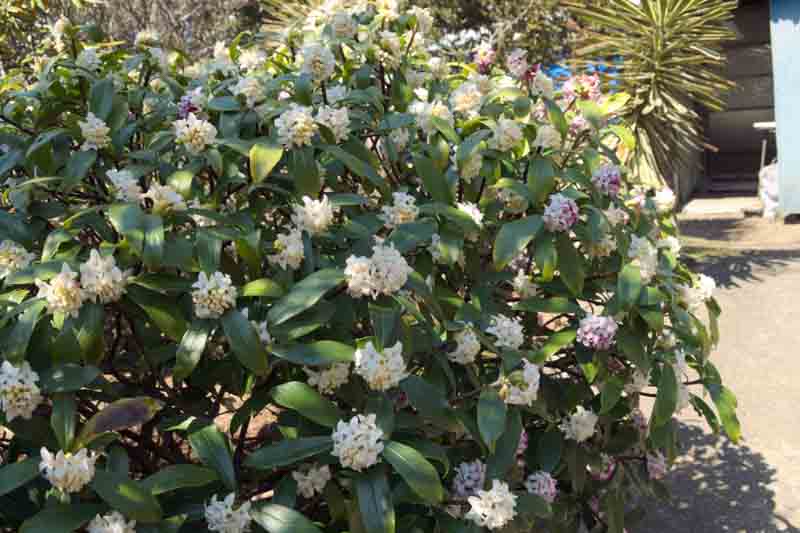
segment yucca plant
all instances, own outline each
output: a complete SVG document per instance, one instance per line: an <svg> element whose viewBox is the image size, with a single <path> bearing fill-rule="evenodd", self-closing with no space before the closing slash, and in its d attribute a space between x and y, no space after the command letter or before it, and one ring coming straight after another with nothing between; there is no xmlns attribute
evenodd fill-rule
<svg viewBox="0 0 800 533"><path fill-rule="evenodd" d="M643 0L638 4L628 0L605 0L601 2L582 0L566 0L566 4L586 28L575 53L579 65L606 61L615 67L614 77L618 89L632 95L626 113L637 139L636 149L631 155L635 167L653 167L663 179L672 176L678 167L687 163L687 156L704 145L701 110L718 111L724 108L723 94L735 86L720 73L726 60L722 47L725 42L734 39L735 35L728 25L738 4L737 0Z"/></svg>

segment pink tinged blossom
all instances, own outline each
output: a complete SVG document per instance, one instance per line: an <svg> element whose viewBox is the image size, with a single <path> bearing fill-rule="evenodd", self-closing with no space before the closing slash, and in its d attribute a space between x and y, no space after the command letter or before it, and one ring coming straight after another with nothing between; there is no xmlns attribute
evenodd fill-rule
<svg viewBox="0 0 800 533"><path fill-rule="evenodd" d="M618 327L614 319L610 317L590 315L581 320L577 334L577 341L584 346L597 350L607 350L612 346Z"/></svg>
<svg viewBox="0 0 800 533"><path fill-rule="evenodd" d="M578 221L579 215L579 210L575 201L562 194L558 193L550 195L550 200L544 211L543 218L544 223L547 229L552 232L562 232L566 231L570 228Z"/></svg>

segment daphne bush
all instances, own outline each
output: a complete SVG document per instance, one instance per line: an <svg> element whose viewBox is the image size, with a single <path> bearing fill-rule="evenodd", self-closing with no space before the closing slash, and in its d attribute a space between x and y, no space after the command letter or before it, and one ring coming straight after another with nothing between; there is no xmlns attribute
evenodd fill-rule
<svg viewBox="0 0 800 533"><path fill-rule="evenodd" d="M290 32L279 48L265 50L245 34L196 65L142 33L134 44L92 41L92 33L61 20L54 30L55 51L35 60L36 72L10 72L2 81L0 254L2 465L0 469L0 523L7 531L172 532L288 532L624 531L648 496L664 494L662 479L676 455L675 413L692 407L735 440L739 436L734 401L708 356L717 339L713 280L691 273L681 261L669 192L634 188L619 156L632 149L630 131L615 116L626 96L603 96L594 77L577 77L558 87L517 51L499 66L484 45L479 64L453 64L427 54L432 21L428 12L383 1L327 5ZM654 397L652 408L640 409L641 397Z"/></svg>

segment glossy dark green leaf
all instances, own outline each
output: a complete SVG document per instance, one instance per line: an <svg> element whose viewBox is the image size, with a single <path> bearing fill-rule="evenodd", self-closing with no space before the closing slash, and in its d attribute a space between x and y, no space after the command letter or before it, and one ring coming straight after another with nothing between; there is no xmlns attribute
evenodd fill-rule
<svg viewBox="0 0 800 533"><path fill-rule="evenodd" d="M427 461L422 454L410 446L394 441L390 441L384 444L383 457L406 482L416 494L428 502L437 503L441 501L444 495L444 490L436 470L431 463Z"/></svg>
<svg viewBox="0 0 800 533"><path fill-rule="evenodd" d="M506 479L506 475L516 462L517 458L517 452L523 430L522 423L522 419L519 410L513 409L509 413L506 419L506 427L502 435L497 442L495 450L489 457L486 463L486 479Z"/></svg>
<svg viewBox="0 0 800 533"><path fill-rule="evenodd" d="M541 229L543 224L540 216L536 215L525 217L525 218L504 224L498 233L494 244L493 257L494 265L497 270L501 270L526 247L534 239Z"/></svg>
<svg viewBox="0 0 800 533"><path fill-rule="evenodd" d="M93 113L96 117L104 121L108 120L112 110L114 95L114 85L111 78L99 80L92 85L89 97L89 111Z"/></svg>
<svg viewBox="0 0 800 533"><path fill-rule="evenodd" d="M6 359L13 362L20 362L24 359L35 327L46 306L45 300L39 300L26 309L19 317L17 322L13 327L9 335L6 337L3 356Z"/></svg>
<svg viewBox="0 0 800 533"><path fill-rule="evenodd" d="M160 521L163 513L158 500L138 482L132 480L125 475L112 472L105 470L97 469L91 484L93 488L101 498L113 508L120 511L127 517L142 523L152 523Z"/></svg>
<svg viewBox="0 0 800 533"><path fill-rule="evenodd" d="M349 345L335 341L319 341L308 344L299 344L287 346L271 346L270 352L280 358L290 361L294 364L308 366L327 366L334 363L348 363L353 361L355 348Z"/></svg>
<svg viewBox="0 0 800 533"><path fill-rule="evenodd" d="M78 319L74 321L74 333L79 345L83 359L86 363L98 365L106 353L105 340L105 309L103 304L99 303L87 303L82 304Z"/></svg>
<svg viewBox="0 0 800 533"><path fill-rule="evenodd" d="M86 446L103 433L115 431L140 425L145 423L152 419L163 406L160 401L147 397L137 397L118 400L106 406L86 422L73 445L73 449L79 449Z"/></svg>
<svg viewBox="0 0 800 533"><path fill-rule="evenodd" d="M263 504L251 511L251 516L255 522L269 533L322 533L322 530L302 514L290 508L275 504Z"/></svg>
<svg viewBox="0 0 800 533"><path fill-rule="evenodd" d="M495 450L496 443L505 430L506 423L507 407L505 403L494 389L487 389L482 392L478 402L477 415L477 422L481 437L491 452Z"/></svg>
<svg viewBox="0 0 800 533"><path fill-rule="evenodd" d="M451 204L453 201L453 194L445 175L436 166L433 160L422 155L414 154L414 165L418 174L422 179L426 190L435 201Z"/></svg>
<svg viewBox="0 0 800 533"><path fill-rule="evenodd" d="M0 496L7 494L26 484L39 476L40 472L39 468L40 458L36 456L18 462L6 464L0 468Z"/></svg>
<svg viewBox="0 0 800 533"><path fill-rule="evenodd" d="M241 295L247 297L256 297L279 298L285 294L285 290L281 285L274 281L266 278L261 278L248 283L242 288Z"/></svg>
<svg viewBox="0 0 800 533"><path fill-rule="evenodd" d="M580 312L580 307L568 299L561 297L553 296L551 297L539 297L523 300L513 305L513 309L522 311L559 314L564 313L574 314Z"/></svg>
<svg viewBox="0 0 800 533"><path fill-rule="evenodd" d="M536 448L536 460L542 470L549 472L553 472L560 462L562 454L562 449L564 440L561 432L557 430L551 430L542 433L538 440Z"/></svg>
<svg viewBox="0 0 800 533"><path fill-rule="evenodd" d="M231 309L223 315L221 322L230 346L234 354L242 365L258 375L265 375L269 367L267 353L257 333L247 318L239 310Z"/></svg>
<svg viewBox="0 0 800 533"><path fill-rule="evenodd" d="M148 316L159 329L174 341L180 341L188 328L188 324L184 316L183 311L172 298L144 288L139 286L132 285L127 288L128 297L136 303Z"/></svg>
<svg viewBox="0 0 800 533"><path fill-rule="evenodd" d="M576 296L580 295L583 291L585 276L585 269L583 257L578 252L568 235L562 233L557 236L556 241L556 247L558 254L558 267L562 280L572 294Z"/></svg>
<svg viewBox="0 0 800 533"><path fill-rule="evenodd" d="M344 281L344 274L342 270L330 268L318 271L299 282L283 297L272 306L268 313L268 321L271 326L277 326L315 305L327 292L340 284Z"/></svg>
<svg viewBox="0 0 800 533"><path fill-rule="evenodd" d="M330 451L334 445L330 436L320 436L285 440L259 448L250 454L245 460L245 466L260 470L269 470L280 467L289 466L304 460Z"/></svg>
<svg viewBox="0 0 800 533"><path fill-rule="evenodd" d="M100 373L99 369L93 366L83 366L76 364L68 363L55 366L40 372L40 386L43 392L50 393L74 392L80 389L94 381Z"/></svg>
<svg viewBox="0 0 800 533"><path fill-rule="evenodd" d="M72 504L54 504L47 507L23 523L18 533L73 533L76 529L80 528L106 509L104 505L74 503Z"/></svg>
<svg viewBox="0 0 800 533"><path fill-rule="evenodd" d="M320 395L317 391L303 382L293 381L276 386L271 390L271 394L276 403L284 407L295 410L301 415L323 426L334 427L338 421L343 419L345 415L334 403Z"/></svg>
<svg viewBox="0 0 800 533"><path fill-rule="evenodd" d="M527 183L532 196L536 204L543 204L554 190L556 183L556 170L551 160L539 157L532 160L528 169L527 177Z"/></svg>
<svg viewBox="0 0 800 533"><path fill-rule="evenodd" d="M671 420L673 414L677 406L678 394L678 383L676 375L672 366L668 364L662 366L656 399L651 417L651 425L657 427L662 425Z"/></svg>
<svg viewBox="0 0 800 533"><path fill-rule="evenodd" d="M376 467L355 476L355 489L361 520L365 533L394 533L396 525L394 507L385 469L380 467Z"/></svg>
<svg viewBox="0 0 800 533"><path fill-rule="evenodd" d="M708 384L707 388L717 409L723 428L728 436L734 443L738 442L741 436L741 428L740 423L736 414L736 410L738 403L733 393L728 389L718 384Z"/></svg>
<svg viewBox="0 0 800 533"><path fill-rule="evenodd" d="M174 379L179 381L184 379L191 374L199 362L205 349L209 337L213 329L212 321L207 320L195 319L185 333L178 347L176 354L176 362L173 371L173 375Z"/></svg>
<svg viewBox="0 0 800 533"><path fill-rule="evenodd" d="M601 409L599 414L603 415L608 413L616 406L620 399L624 388L624 383L619 377L611 376L605 382L602 387L601 394Z"/></svg>
<svg viewBox="0 0 800 533"><path fill-rule="evenodd" d="M642 289L642 282L640 268L631 264L627 264L621 271L618 278L617 295L620 302L626 308L638 301L640 293Z"/></svg>
<svg viewBox="0 0 800 533"><path fill-rule="evenodd" d="M76 419L77 406L73 395L69 393L59 393L53 396L53 408L51 416L51 426L62 450L69 450L72 442L75 436L77 420Z"/></svg>
<svg viewBox="0 0 800 533"><path fill-rule="evenodd" d="M149 268L154 269L160 267L164 256L164 248L165 232L162 217L155 215L146 215L143 219L143 224L144 240L142 257L145 265Z"/></svg>
<svg viewBox="0 0 800 533"><path fill-rule="evenodd" d="M202 428L189 433L189 441L194 452L204 464L215 471L228 490L235 491L237 486L236 476L228 440L214 424L210 424Z"/></svg>
<svg viewBox="0 0 800 533"><path fill-rule="evenodd" d="M213 469L190 464L177 464L175 465L168 465L162 468L157 472L151 475L140 482L141 487L155 496L184 488L205 486L215 481L219 478Z"/></svg>
<svg viewBox="0 0 800 533"><path fill-rule="evenodd" d="M280 160L283 154L283 148L277 145L263 144L254 144L250 150L249 155L250 172L252 180L256 183L263 181L275 167Z"/></svg>

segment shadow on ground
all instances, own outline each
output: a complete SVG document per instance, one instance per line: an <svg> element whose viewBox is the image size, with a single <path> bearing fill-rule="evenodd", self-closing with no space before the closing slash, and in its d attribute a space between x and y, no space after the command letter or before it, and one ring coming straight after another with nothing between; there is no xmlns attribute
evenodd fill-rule
<svg viewBox="0 0 800 533"><path fill-rule="evenodd" d="M775 480L776 470L766 463L763 456L744 445L733 445L730 441L709 434L701 427L681 423L679 431L683 454L671 471L666 481L672 495L672 502L653 502L649 504L648 514L644 521L628 531L633 533L701 533L742 532L750 533L799 532L798 524L792 524L775 512L775 492L769 487Z"/></svg>
<svg viewBox="0 0 800 533"><path fill-rule="evenodd" d="M725 288L732 288L739 287L743 283L761 282L767 276L777 273L779 269L790 266L791 262L800 261L800 250L754 250L746 251L724 250L712 250L701 248L694 248L690 246L686 248L684 252L688 257L688 261L694 270L708 275L714 278L718 286Z"/></svg>

